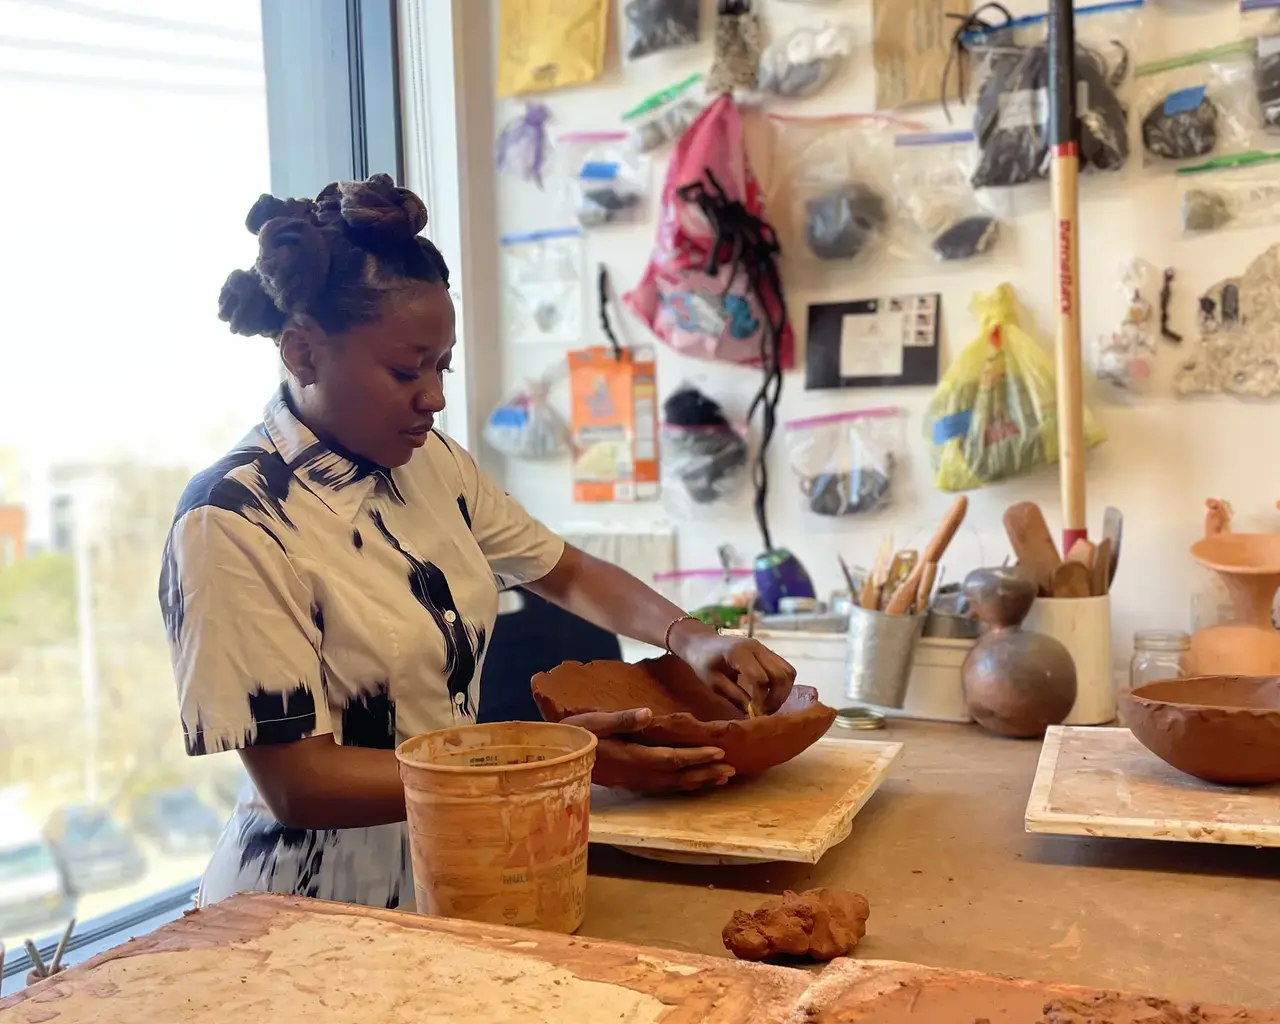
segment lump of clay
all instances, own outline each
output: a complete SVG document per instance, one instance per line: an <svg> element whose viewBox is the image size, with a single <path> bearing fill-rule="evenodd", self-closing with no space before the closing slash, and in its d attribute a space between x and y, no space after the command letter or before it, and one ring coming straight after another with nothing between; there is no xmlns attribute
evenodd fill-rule
<svg viewBox="0 0 1280 1024"><path fill-rule="evenodd" d="M932 247L938 258L944 261L962 260L986 253L993 247L999 236L999 221L991 216L975 215L959 221L941 233L934 241Z"/></svg>
<svg viewBox="0 0 1280 1024"><path fill-rule="evenodd" d="M620 661L566 662L550 672L537 675L532 680L533 696L545 720L554 722L582 713L649 708L654 718L643 731L628 738L651 746L695 747L710 746L724 750L724 761L740 777L757 773L794 758L822 737L835 719L835 710L821 703L813 687L795 686L787 702L775 714L751 717L703 684L691 667L671 655L632 664Z"/></svg>
<svg viewBox="0 0 1280 1024"><path fill-rule="evenodd" d="M850 260L858 256L888 225L888 211L885 199L879 192L862 183L853 183L805 201L805 241L812 254L821 260Z"/></svg>
<svg viewBox="0 0 1280 1024"><path fill-rule="evenodd" d="M772 900L753 913L737 910L722 931L723 944L737 959L760 961L782 956L806 957L819 961L827 961L849 954L865 934L865 923L869 915L869 903L862 895L840 890L820 888L797 894L789 890L779 899Z"/></svg>
<svg viewBox="0 0 1280 1024"><path fill-rule="evenodd" d="M1203 89L1176 91L1158 102L1145 116L1142 126L1143 143L1148 152L1157 157L1170 160L1182 160L1203 156L1213 151L1218 139L1218 109L1204 93Z"/></svg>

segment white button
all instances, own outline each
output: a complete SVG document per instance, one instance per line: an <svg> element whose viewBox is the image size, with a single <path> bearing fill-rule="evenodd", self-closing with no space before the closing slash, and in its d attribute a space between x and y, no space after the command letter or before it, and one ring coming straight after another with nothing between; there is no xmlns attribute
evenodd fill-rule
<svg viewBox="0 0 1280 1024"><path fill-rule="evenodd" d="M454 700L455 704L460 706L465 703L466 697L465 693L459 693L455 694Z"/></svg>
<svg viewBox="0 0 1280 1024"><path fill-rule="evenodd" d="M457 617L455 612L451 610L446 610L444 613L444 618L446 622L451 623L455 622Z"/></svg>

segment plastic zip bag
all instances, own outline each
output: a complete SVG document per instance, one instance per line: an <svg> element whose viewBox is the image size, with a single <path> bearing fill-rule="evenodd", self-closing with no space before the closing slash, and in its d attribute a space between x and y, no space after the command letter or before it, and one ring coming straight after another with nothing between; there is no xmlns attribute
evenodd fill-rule
<svg viewBox="0 0 1280 1024"><path fill-rule="evenodd" d="M712 64L707 77L707 91L713 95L744 93L749 95L755 92L762 45L762 32L759 14L753 7L754 0L717 0Z"/></svg>
<svg viewBox="0 0 1280 1024"><path fill-rule="evenodd" d="M868 262L883 253L893 220L892 177L894 132L917 126L880 115L843 115L808 117L769 115L775 135L775 166L772 178L775 187L789 194L787 228L782 250L791 259L797 254L817 263L846 265L853 261Z"/></svg>
<svg viewBox="0 0 1280 1024"><path fill-rule="evenodd" d="M897 499L897 481L905 462L906 447L903 410L897 407L881 407L794 420L784 423L789 463L798 480L807 511L817 515L831 517L865 514L884 508Z"/></svg>
<svg viewBox="0 0 1280 1024"><path fill-rule="evenodd" d="M576 227L503 235L500 244L506 326L513 343L547 343L580 344L584 335L584 306L583 235Z"/></svg>
<svg viewBox="0 0 1280 1024"><path fill-rule="evenodd" d="M664 402L664 421L661 428L661 465L664 501L672 512L683 517L706 513L722 503L733 501L744 492L748 479L748 445L744 429L735 427L726 418L720 405L690 385L683 385Z"/></svg>
<svg viewBox="0 0 1280 1024"><path fill-rule="evenodd" d="M656 589L671 601L694 617L718 628L738 628L755 598L755 576L751 569L727 568L707 568L655 573L652 578Z"/></svg>
<svg viewBox="0 0 1280 1024"><path fill-rule="evenodd" d="M568 423L547 401L554 377L564 376L562 364L559 373L548 374L531 382L492 411L485 423L483 435L488 444L503 455L528 460L552 459L568 453L571 445L571 433Z"/></svg>
<svg viewBox="0 0 1280 1024"><path fill-rule="evenodd" d="M1172 167L1209 156L1253 150L1261 121L1255 94L1252 42L1242 41L1140 65L1134 72L1135 113L1139 122L1144 167Z"/></svg>
<svg viewBox="0 0 1280 1024"><path fill-rule="evenodd" d="M1240 11L1245 33L1253 39L1254 57L1254 81L1255 99L1259 109L1263 129L1270 133L1280 132L1280 0L1241 0Z"/></svg>
<svg viewBox="0 0 1280 1024"><path fill-rule="evenodd" d="M702 73L697 73L668 88L653 94L622 115L622 122L627 126L633 148L642 153L648 153L680 138L707 105L705 93L699 86L703 79Z"/></svg>
<svg viewBox="0 0 1280 1024"><path fill-rule="evenodd" d="M963 348L946 371L930 405L925 421L925 437L930 446L935 486L944 491L964 491L994 483L1059 461L1055 370L1048 351L1022 329L1018 321L1013 287L1003 283L991 294L974 296L970 309L982 322L977 336ZM1086 448L1104 442L1106 436L1086 408L1084 426Z"/></svg>
<svg viewBox="0 0 1280 1024"><path fill-rule="evenodd" d="M819 92L834 76L851 55L853 47L853 32L849 25L831 25L825 22L815 26L798 28L768 46L761 55L757 82L759 90L785 97L807 97Z"/></svg>
<svg viewBox="0 0 1280 1024"><path fill-rule="evenodd" d="M556 141L565 167L568 186L568 202L575 220L585 230L613 224L635 223L644 219L650 184L649 161L629 144L629 135L624 131L609 132L574 132L561 134Z"/></svg>
<svg viewBox="0 0 1280 1024"><path fill-rule="evenodd" d="M587 83L598 78L603 68L608 34L608 15L611 8L608 0L498 0L498 51L496 92L500 98Z"/></svg>
<svg viewBox="0 0 1280 1024"><path fill-rule="evenodd" d="M1192 167L1180 168L1177 173L1182 229L1185 235L1203 235L1229 229L1280 225L1280 154L1253 152L1218 158Z"/></svg>
<svg viewBox="0 0 1280 1024"><path fill-rule="evenodd" d="M623 7L625 23L625 52L628 59L633 60L666 50L695 45L699 42L700 24L700 0L627 0Z"/></svg>
<svg viewBox="0 0 1280 1024"><path fill-rule="evenodd" d="M975 80L980 82L975 100L974 130L980 152L972 181L976 188L1011 186L1046 178L1049 173L1049 68L1046 13L1016 18L994 28L966 33L963 44L976 60ZM1131 43L1136 33L1144 0L1122 0L1076 8L1076 62L1081 170L1120 170L1129 158L1128 114L1123 94L1129 76Z"/></svg>
<svg viewBox="0 0 1280 1024"><path fill-rule="evenodd" d="M1154 308L1148 296L1153 283L1153 268L1144 261L1134 259L1122 265L1119 286L1126 301L1126 308L1118 329L1097 337L1091 351L1091 364L1098 379L1126 392L1144 393L1150 386L1156 356Z"/></svg>
<svg viewBox="0 0 1280 1024"><path fill-rule="evenodd" d="M527 103L522 114L511 119L501 130L496 145L495 161L498 170L534 184L541 190L544 186L544 173L546 161L550 148L547 138L546 125L551 116L549 108L542 103Z"/></svg>
<svg viewBox="0 0 1280 1024"><path fill-rule="evenodd" d="M894 249L904 258L919 261L962 262L987 253L997 245L1003 222L980 202L971 184L974 136L972 132L927 133L917 132L895 136L893 186L897 204L899 231Z"/></svg>

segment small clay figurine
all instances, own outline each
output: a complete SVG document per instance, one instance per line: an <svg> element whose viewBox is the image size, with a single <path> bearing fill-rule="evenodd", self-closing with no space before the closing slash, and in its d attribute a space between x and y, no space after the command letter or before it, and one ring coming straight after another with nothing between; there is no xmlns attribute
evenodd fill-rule
<svg viewBox="0 0 1280 1024"><path fill-rule="evenodd" d="M787 890L781 898L772 900L753 913L737 910L722 931L722 942L738 959L760 961L781 956L805 957L825 962L850 953L865 934L865 923L869 915L869 903L863 895L839 890L820 888L799 893Z"/></svg>
<svg viewBox="0 0 1280 1024"><path fill-rule="evenodd" d="M1036 599L1036 583L1017 568L976 569L966 577L962 588L976 616L989 627L966 658L962 668L962 688L969 712L982 727L999 735L1016 738L1042 737L1048 726L1063 723L1073 707L1077 692L1076 666L1066 646L1046 635L1021 629L1021 624Z"/></svg>

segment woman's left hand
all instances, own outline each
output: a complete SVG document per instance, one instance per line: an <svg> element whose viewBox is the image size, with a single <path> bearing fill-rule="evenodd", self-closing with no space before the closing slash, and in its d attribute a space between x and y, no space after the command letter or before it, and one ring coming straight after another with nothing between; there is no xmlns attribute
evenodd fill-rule
<svg viewBox="0 0 1280 1024"><path fill-rule="evenodd" d="M751 703L763 714L773 714L786 702L795 680L796 671L790 664L754 639L723 635L698 620L684 620L672 628L670 637L671 651L692 667L704 683L745 712Z"/></svg>

